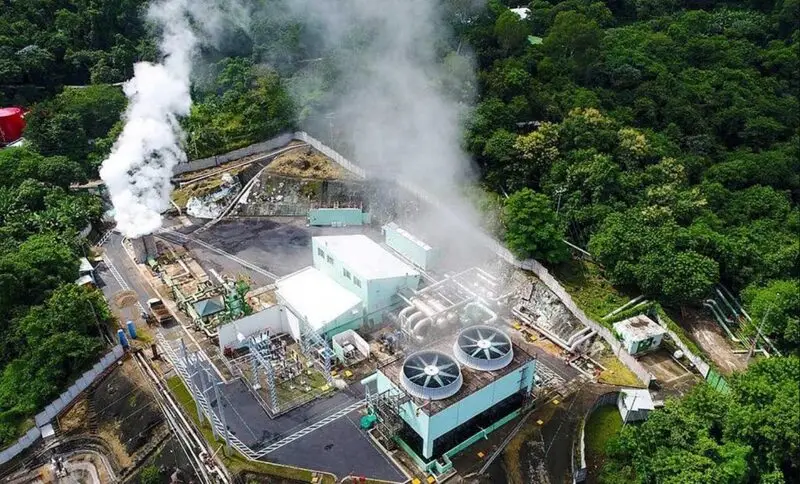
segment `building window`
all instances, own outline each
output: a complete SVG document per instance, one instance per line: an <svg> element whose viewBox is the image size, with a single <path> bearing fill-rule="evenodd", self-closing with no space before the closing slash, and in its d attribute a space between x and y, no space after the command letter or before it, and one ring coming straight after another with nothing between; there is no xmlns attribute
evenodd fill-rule
<svg viewBox="0 0 800 484"><path fill-rule="evenodd" d="M358 278L354 278L352 279L355 286L360 287L361 287L361 282Z"/></svg>
<svg viewBox="0 0 800 484"><path fill-rule="evenodd" d="M345 278L351 279L351 274L347 269L343 268L343 274Z"/></svg>
<svg viewBox="0 0 800 484"><path fill-rule="evenodd" d="M326 258L326 259L329 264L333 264L334 262L333 257L329 255Z"/></svg>
<svg viewBox="0 0 800 484"><path fill-rule="evenodd" d="M325 258L325 253L322 248L318 248L318 255L323 258Z"/></svg>

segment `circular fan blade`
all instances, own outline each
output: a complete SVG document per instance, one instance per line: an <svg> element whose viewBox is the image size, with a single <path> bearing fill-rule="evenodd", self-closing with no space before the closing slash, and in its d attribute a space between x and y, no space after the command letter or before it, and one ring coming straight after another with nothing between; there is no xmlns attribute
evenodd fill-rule
<svg viewBox="0 0 800 484"><path fill-rule="evenodd" d="M444 386L444 383L440 376L438 374L433 376L434 379L440 386Z"/></svg>
<svg viewBox="0 0 800 484"><path fill-rule="evenodd" d="M439 374L440 375L450 378L454 378L453 379L457 378L457 375L448 372L442 371L440 371Z"/></svg>

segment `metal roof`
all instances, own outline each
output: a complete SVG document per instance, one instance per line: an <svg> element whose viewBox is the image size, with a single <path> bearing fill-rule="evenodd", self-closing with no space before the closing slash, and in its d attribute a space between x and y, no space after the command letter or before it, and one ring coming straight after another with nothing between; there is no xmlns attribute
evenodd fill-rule
<svg viewBox="0 0 800 484"><path fill-rule="evenodd" d="M317 242L317 246L328 252L356 275L369 280L419 275L419 272L384 249L377 243L365 236L359 235L325 236L314 237L313 239Z"/></svg>
<svg viewBox="0 0 800 484"><path fill-rule="evenodd" d="M193 306L195 310L200 317L206 317L215 314L224 310L224 303L221 296L216 296L211 298L202 300L194 303Z"/></svg>
<svg viewBox="0 0 800 484"><path fill-rule="evenodd" d="M613 324L613 327L616 332L626 335L636 341L640 341L651 337L665 334L666 330L660 325L644 315L638 315Z"/></svg>
<svg viewBox="0 0 800 484"><path fill-rule="evenodd" d="M303 269L276 281L277 294L290 308L297 316L303 318L313 329L318 331L323 330L326 325L346 313L355 311L353 318L360 316L360 310L361 298L339 285L335 281L313 267L307 267Z"/></svg>
<svg viewBox="0 0 800 484"><path fill-rule="evenodd" d="M635 389L627 388L620 390L623 399L623 403L626 408L631 411L646 410L652 410L655 408L649 391L645 389Z"/></svg>

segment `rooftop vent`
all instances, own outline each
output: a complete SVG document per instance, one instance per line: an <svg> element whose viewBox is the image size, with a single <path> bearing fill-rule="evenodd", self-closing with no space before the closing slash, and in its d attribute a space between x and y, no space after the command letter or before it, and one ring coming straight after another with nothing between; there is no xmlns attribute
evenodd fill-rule
<svg viewBox="0 0 800 484"><path fill-rule="evenodd" d="M454 346L454 354L461 363L473 369L485 371L496 371L506 366L513 360L513 351L510 338L503 332L496 328L482 325L467 327L459 333Z"/></svg>
<svg viewBox="0 0 800 484"><path fill-rule="evenodd" d="M430 400L439 400L447 398L457 393L463 384L463 379L459 365L452 357L437 351L420 351L407 357L403 364L402 371L402 382L407 392L414 397Z"/></svg>

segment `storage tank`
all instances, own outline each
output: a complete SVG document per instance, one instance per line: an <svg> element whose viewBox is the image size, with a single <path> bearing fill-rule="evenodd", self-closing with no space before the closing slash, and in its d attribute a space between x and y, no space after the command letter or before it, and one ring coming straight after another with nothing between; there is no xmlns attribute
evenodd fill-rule
<svg viewBox="0 0 800 484"><path fill-rule="evenodd" d="M21 138L25 126L24 111L18 107L7 107L3 108L0 108L0 145L9 144Z"/></svg>

